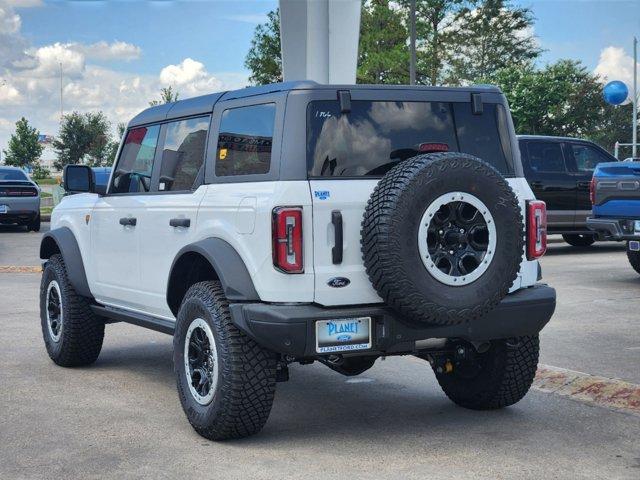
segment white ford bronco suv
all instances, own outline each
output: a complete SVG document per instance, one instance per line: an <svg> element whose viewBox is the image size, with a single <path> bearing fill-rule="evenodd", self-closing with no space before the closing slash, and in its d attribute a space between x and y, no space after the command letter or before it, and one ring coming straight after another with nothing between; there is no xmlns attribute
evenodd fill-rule
<svg viewBox="0 0 640 480"><path fill-rule="evenodd" d="M45 261L40 296L42 330L47 352L56 364L67 367L91 364L100 354L106 323L127 322L173 335L174 363L179 397L190 424L204 437L218 440L252 435L265 426L278 382L288 380L288 364L320 362L343 375L357 375L372 367L379 356L414 355L430 363L443 390L456 404L473 409L495 409L518 402L529 390L538 363L539 334L555 309L555 290L541 283L538 259L546 250L546 214L544 202L536 201L523 175L516 137L504 95L494 87L447 88L350 85L338 86L291 82L219 93L148 108L129 123L107 188L96 188L89 167L67 166L64 187L80 194L65 197L52 214L51 230L43 237L39 255Z"/></svg>

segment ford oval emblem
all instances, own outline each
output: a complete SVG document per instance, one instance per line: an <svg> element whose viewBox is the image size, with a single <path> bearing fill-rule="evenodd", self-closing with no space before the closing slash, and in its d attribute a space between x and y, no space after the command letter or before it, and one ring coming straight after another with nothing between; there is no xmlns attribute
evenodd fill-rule
<svg viewBox="0 0 640 480"><path fill-rule="evenodd" d="M342 288L347 286L350 284L350 280L348 278L340 277L335 277L330 279L327 283L329 287L336 288Z"/></svg>

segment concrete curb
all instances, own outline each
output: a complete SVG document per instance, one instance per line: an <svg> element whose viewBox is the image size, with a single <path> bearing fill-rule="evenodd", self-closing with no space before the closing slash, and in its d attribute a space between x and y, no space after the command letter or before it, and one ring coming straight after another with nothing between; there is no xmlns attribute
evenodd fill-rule
<svg viewBox="0 0 640 480"><path fill-rule="evenodd" d="M42 273L42 266L0 266L0 273Z"/></svg>
<svg viewBox="0 0 640 480"><path fill-rule="evenodd" d="M540 364L532 387L542 392L555 394L567 397L580 402L621 411L640 416L640 386L626 381L597 376L575 371L547 365Z"/></svg>

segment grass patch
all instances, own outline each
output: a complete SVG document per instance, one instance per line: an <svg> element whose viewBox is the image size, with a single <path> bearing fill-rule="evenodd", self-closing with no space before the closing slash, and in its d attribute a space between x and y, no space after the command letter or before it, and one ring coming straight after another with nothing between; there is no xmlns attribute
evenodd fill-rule
<svg viewBox="0 0 640 480"><path fill-rule="evenodd" d="M40 212L41 216L44 215L50 215L54 207L41 207Z"/></svg>
<svg viewBox="0 0 640 480"><path fill-rule="evenodd" d="M35 180L38 185L56 185L59 183L57 178L43 178L45 179L41 179Z"/></svg>
<svg viewBox="0 0 640 480"><path fill-rule="evenodd" d="M47 192L40 192L41 199L42 198L46 198L54 196L51 193Z"/></svg>

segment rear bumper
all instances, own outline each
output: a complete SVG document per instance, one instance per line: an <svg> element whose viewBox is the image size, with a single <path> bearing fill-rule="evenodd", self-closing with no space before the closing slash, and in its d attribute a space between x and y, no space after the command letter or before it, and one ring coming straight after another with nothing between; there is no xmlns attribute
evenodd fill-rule
<svg viewBox="0 0 640 480"><path fill-rule="evenodd" d="M556 299L555 289L542 284L520 290L509 295L490 313L472 322L449 326L434 326L414 327L404 321L399 315L389 308L378 305L342 308L327 308L312 304L289 305L258 303L239 303L230 305L233 323L262 345L276 352L297 357L314 357L318 355L315 349L315 321L322 320L368 316L372 318L372 349L362 350L357 354L391 354L416 352L416 341L434 338L460 338L471 341L479 341L537 334L548 323L555 309Z"/></svg>
<svg viewBox="0 0 640 480"><path fill-rule="evenodd" d="M38 197L17 198L11 197L0 197L0 205L3 205L7 207L7 213L0 213L0 223L22 223L29 222L35 219L39 213L40 209L40 198Z"/></svg>
<svg viewBox="0 0 640 480"><path fill-rule="evenodd" d="M627 240L640 240L640 235L634 232L634 220L630 219L602 218L597 218L591 217L587 219L587 225L589 229L597 233L600 239L607 240L614 240L618 241Z"/></svg>

